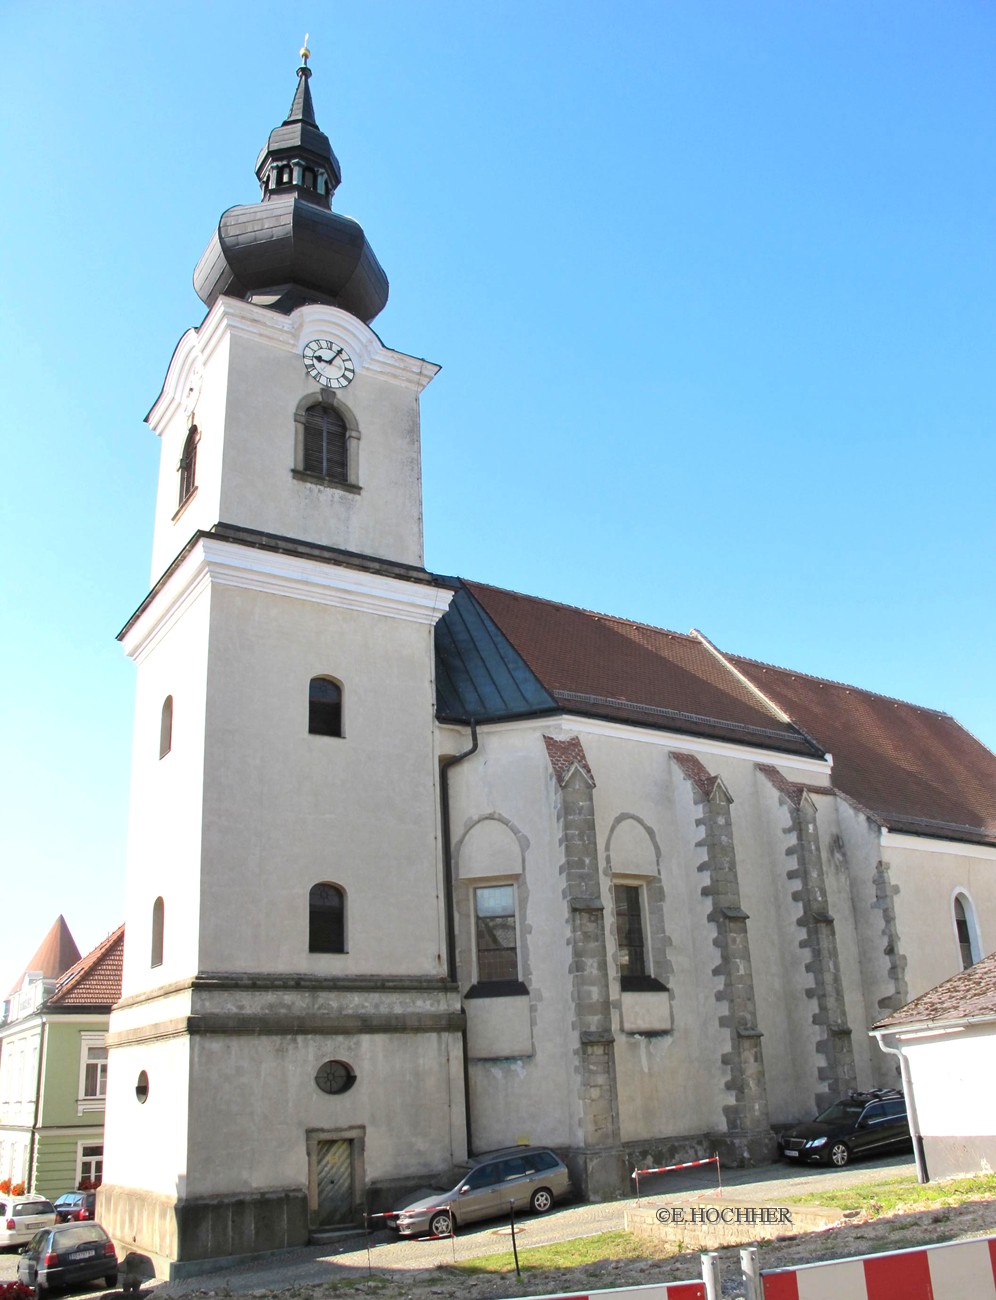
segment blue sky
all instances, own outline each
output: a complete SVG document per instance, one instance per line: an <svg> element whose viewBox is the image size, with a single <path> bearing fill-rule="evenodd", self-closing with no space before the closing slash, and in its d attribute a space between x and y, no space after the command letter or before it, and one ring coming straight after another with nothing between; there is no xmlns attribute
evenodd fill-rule
<svg viewBox="0 0 996 1300"><path fill-rule="evenodd" d="M610 7L583 0L439 0L431 6L380 0L354 6L171 0L171 4L8 0L0 9L0 118L5 194L0 339L7 475L4 508L0 995L7 990L60 910L85 951L122 919L133 674L114 636L147 591L158 444L144 423L178 337L203 317L190 274L224 208L256 199L255 154L290 105L302 36L310 32L316 112L344 167L335 207L360 219L391 281L391 301L374 326L387 344L444 366L422 400L427 566L684 631L697 626L722 648L943 709L996 748L993 688L996 275L996 7L987 0L624 0Z"/></svg>

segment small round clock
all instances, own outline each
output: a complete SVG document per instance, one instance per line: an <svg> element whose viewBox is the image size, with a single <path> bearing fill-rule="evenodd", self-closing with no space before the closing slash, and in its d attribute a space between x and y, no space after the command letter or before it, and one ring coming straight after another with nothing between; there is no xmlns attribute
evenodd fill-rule
<svg viewBox="0 0 996 1300"><path fill-rule="evenodd" d="M353 361L342 346L326 339L316 339L308 342L303 349L303 358L306 372L320 384L328 388L344 388L351 382L355 373Z"/></svg>

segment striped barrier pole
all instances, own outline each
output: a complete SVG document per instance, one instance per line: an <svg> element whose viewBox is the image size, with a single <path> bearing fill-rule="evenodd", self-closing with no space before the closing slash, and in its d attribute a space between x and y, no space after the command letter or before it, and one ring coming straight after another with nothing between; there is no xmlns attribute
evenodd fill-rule
<svg viewBox="0 0 996 1300"><path fill-rule="evenodd" d="M996 1300L996 1238L991 1237L777 1270L767 1270L761 1273L764 1300Z"/></svg>
<svg viewBox="0 0 996 1300"><path fill-rule="evenodd" d="M711 1164L715 1163L718 1183L718 1194L721 1195L722 1191L720 1167L718 1152L711 1157L660 1167L639 1169L633 1171L631 1176L636 1182L637 1205L640 1205L640 1187L639 1180L641 1176L659 1174Z"/></svg>

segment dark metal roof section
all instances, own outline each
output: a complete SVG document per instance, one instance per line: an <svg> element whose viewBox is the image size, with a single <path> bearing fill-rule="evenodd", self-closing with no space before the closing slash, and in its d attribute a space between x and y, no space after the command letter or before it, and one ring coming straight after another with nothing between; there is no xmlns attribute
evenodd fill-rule
<svg viewBox="0 0 996 1300"><path fill-rule="evenodd" d="M308 50L304 47L296 91L286 120L271 132L255 166L262 193L260 204L236 206L225 212L194 272L194 288L209 308L221 294L240 298L287 313L309 302L332 303L368 323L381 312L388 298L389 283L358 222L331 211L331 198L341 180L341 168L326 135L317 126L309 83Z"/></svg>
<svg viewBox="0 0 996 1300"><path fill-rule="evenodd" d="M561 710L555 700L545 689L509 641L462 584L435 629L437 705L437 718L446 721L497 721Z"/></svg>

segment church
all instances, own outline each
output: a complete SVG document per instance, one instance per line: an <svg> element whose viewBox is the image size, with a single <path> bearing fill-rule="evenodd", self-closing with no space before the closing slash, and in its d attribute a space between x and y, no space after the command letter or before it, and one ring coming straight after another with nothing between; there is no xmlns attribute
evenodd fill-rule
<svg viewBox="0 0 996 1300"><path fill-rule="evenodd" d="M370 326L388 298L388 281L360 225L332 209L341 167L315 116L306 50L290 107L255 162L261 201L225 211L193 274L207 316L181 337L147 421L162 445L149 591L119 635L137 675L122 997L111 1014L101 1218L118 1243L173 1277L218 1260L306 1243L310 1234L390 1208L408 1189L433 1184L466 1155L528 1141L560 1151L581 1198L625 1195L635 1168L714 1154L732 1165L773 1159L776 1131L856 1087L895 1086L900 1068L868 1035L871 1024L977 959L996 941L996 758L947 714L741 657L708 640L427 571L423 559L419 400L439 367L385 345Z"/></svg>

